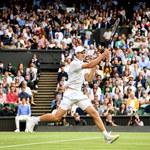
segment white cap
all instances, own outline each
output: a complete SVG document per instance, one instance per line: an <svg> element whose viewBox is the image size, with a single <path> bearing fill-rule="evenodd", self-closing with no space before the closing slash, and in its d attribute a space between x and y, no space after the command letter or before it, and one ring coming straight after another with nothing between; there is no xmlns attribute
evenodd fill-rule
<svg viewBox="0 0 150 150"><path fill-rule="evenodd" d="M81 52L85 50L83 46L79 46L75 48L75 54L79 52Z"/></svg>

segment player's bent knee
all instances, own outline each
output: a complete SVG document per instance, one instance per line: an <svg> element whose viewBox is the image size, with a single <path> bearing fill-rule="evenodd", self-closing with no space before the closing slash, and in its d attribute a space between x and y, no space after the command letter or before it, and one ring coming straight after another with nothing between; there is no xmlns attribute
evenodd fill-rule
<svg viewBox="0 0 150 150"><path fill-rule="evenodd" d="M60 121L62 117L60 116L55 115L55 121Z"/></svg>
<svg viewBox="0 0 150 150"><path fill-rule="evenodd" d="M90 114L91 117L95 118L99 117L99 115L96 111L92 111Z"/></svg>

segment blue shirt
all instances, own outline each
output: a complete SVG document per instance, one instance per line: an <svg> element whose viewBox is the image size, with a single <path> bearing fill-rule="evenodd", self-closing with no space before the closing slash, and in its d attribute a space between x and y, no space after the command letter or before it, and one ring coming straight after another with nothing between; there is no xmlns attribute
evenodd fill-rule
<svg viewBox="0 0 150 150"><path fill-rule="evenodd" d="M139 68L144 69L142 68L148 65L148 61L144 61L140 60L139 63Z"/></svg>
<svg viewBox="0 0 150 150"><path fill-rule="evenodd" d="M22 105L19 105L17 113L17 116L24 115L29 115L30 116L31 115L31 111L30 106L26 104L24 105L20 104Z"/></svg>
<svg viewBox="0 0 150 150"><path fill-rule="evenodd" d="M24 26L26 22L25 20L19 20L18 23L19 26Z"/></svg>
<svg viewBox="0 0 150 150"><path fill-rule="evenodd" d="M25 93L21 92L18 96L21 100L21 98L26 98L26 99L30 97L30 95L28 93L24 92Z"/></svg>

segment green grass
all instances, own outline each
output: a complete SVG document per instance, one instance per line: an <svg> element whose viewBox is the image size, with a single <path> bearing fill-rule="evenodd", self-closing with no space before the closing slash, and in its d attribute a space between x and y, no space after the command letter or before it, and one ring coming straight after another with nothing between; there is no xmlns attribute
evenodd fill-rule
<svg viewBox="0 0 150 150"><path fill-rule="evenodd" d="M129 133L123 133L121 132L116 134L120 134L120 138L115 142L112 144L106 144L105 142L102 134L97 132L38 132L30 134L31 133L25 133L23 132L19 133L5 132L1 132L0 135L0 150L2 149L7 150L149 150L150 148L150 133ZM11 147L6 147L9 146Z"/></svg>

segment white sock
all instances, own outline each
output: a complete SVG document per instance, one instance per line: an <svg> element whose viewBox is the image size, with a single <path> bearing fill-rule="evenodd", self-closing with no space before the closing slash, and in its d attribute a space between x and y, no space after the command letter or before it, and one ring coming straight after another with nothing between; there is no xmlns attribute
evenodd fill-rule
<svg viewBox="0 0 150 150"><path fill-rule="evenodd" d="M106 138L110 137L110 136L106 130L102 132L105 138L106 136Z"/></svg>

